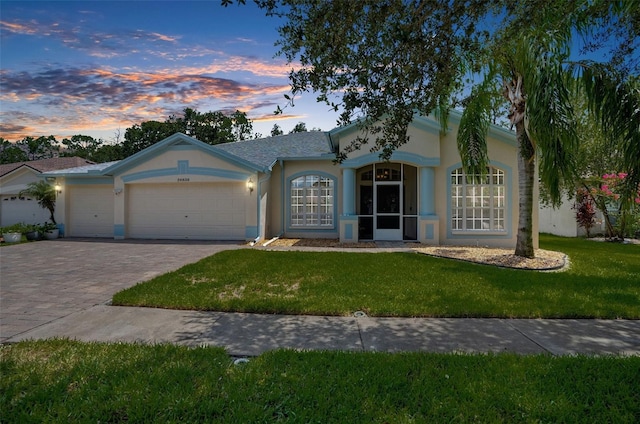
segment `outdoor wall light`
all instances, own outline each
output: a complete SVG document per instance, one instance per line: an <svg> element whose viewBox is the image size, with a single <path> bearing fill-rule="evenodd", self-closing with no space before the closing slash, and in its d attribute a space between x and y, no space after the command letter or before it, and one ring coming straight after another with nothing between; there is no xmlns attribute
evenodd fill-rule
<svg viewBox="0 0 640 424"><path fill-rule="evenodd" d="M249 180L247 182L247 189L248 189L250 193L252 193L254 189L254 183L250 177Z"/></svg>
<svg viewBox="0 0 640 424"><path fill-rule="evenodd" d="M114 190L113 191L116 196L122 193L123 189L121 188L114 188Z"/></svg>
<svg viewBox="0 0 640 424"><path fill-rule="evenodd" d="M59 184L55 184L54 188L57 194L61 194L62 190L61 185Z"/></svg>

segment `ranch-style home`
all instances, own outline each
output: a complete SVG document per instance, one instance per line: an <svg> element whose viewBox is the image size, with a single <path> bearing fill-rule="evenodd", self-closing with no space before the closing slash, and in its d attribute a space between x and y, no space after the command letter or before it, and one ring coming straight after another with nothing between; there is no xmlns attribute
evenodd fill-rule
<svg viewBox="0 0 640 424"><path fill-rule="evenodd" d="M42 173L57 170L81 166L94 163L79 157L57 157L52 158L6 164L0 165L0 228L18 223L34 224L43 223L49 220L49 212L38 205L37 200L27 195L20 195L21 191L27 188L29 183L39 181Z"/></svg>
<svg viewBox="0 0 640 424"><path fill-rule="evenodd" d="M42 175L61 186L55 215L62 231L67 237L94 237L154 239L267 240L273 237L308 238L337 238L346 243L368 240L383 241L415 241L428 244L471 245L514 247L517 233L518 191L515 134L493 125L488 133L488 148L491 165L485 178L478 183L465 178L455 140L460 113L451 112L447 135L441 135L439 123L432 117L416 116L409 128L410 142L395 151L389 162L380 161L378 153L371 153L366 147L349 155L341 164L334 163L335 154L357 136L360 130L355 124L325 132L307 132L211 146L179 132L124 160L49 172ZM534 210L534 243L537 248L537 214Z"/></svg>

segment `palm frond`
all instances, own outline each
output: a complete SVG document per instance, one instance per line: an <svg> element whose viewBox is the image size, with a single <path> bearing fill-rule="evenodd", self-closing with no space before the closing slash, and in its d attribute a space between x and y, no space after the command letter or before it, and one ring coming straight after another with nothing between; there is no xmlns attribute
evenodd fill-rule
<svg viewBox="0 0 640 424"><path fill-rule="evenodd" d="M490 123L488 96L484 92L482 84L474 89L462 115L457 136L457 146L461 159L463 168L466 174L480 176L486 174L486 169L489 162L487 151L487 144L486 139Z"/></svg>
<svg viewBox="0 0 640 424"><path fill-rule="evenodd" d="M581 77L588 99L589 110L595 114L609 140L610 149L621 152L623 158L618 171L627 173L625 195L623 200L628 202L640 183L640 78L633 76L623 80L612 70L604 66L581 63L582 72Z"/></svg>

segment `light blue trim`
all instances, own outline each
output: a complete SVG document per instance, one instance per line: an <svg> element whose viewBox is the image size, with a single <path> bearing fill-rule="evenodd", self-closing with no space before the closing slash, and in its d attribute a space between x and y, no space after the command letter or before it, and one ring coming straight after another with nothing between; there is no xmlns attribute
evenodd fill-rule
<svg viewBox="0 0 640 424"><path fill-rule="evenodd" d="M353 237L353 224L345 224L345 237L347 240L351 240Z"/></svg>
<svg viewBox="0 0 640 424"><path fill-rule="evenodd" d="M213 176L238 181L242 181L246 180L254 174L237 171L227 170L214 168L196 167L190 167L187 161L178 161L176 168L166 168L142 171L122 176L122 180L126 183L144 179L159 177L183 175L192 175Z"/></svg>
<svg viewBox="0 0 640 424"><path fill-rule="evenodd" d="M430 215L435 214L435 172L434 168L428 167L419 167L420 187L420 206L419 213L423 215Z"/></svg>
<svg viewBox="0 0 640 424"><path fill-rule="evenodd" d="M258 230L258 226L246 226L245 229L245 238L248 239L255 239L258 235L259 234Z"/></svg>
<svg viewBox="0 0 640 424"><path fill-rule="evenodd" d="M439 136L442 129L440 123L435 120L431 117L427 117L420 115L414 114L413 122L409 125L412 126L423 131Z"/></svg>
<svg viewBox="0 0 640 424"><path fill-rule="evenodd" d="M434 225L432 224L427 224L426 227L426 239L431 240L435 239L434 238Z"/></svg>
<svg viewBox="0 0 640 424"><path fill-rule="evenodd" d="M113 177L101 177L81 178L67 177L65 180L65 186L74 185L113 185L114 181Z"/></svg>
<svg viewBox="0 0 640 424"><path fill-rule="evenodd" d="M286 178L286 185L283 184L283 189L285 192L283 196L283 202L285 203L286 217L286 227L287 231L304 232L335 232L337 227L337 201L339 195L338 178L331 174L321 171L309 170L294 174ZM297 178L306 175L315 175L331 179L333 182L334 193L333 194L333 215L332 219L333 225L329 227L318 226L316 227L295 227L291 225L291 206L290 202L291 198L291 181Z"/></svg>
<svg viewBox="0 0 640 424"><path fill-rule="evenodd" d="M99 172L105 175L110 175L121 174L132 168L159 156L167 151L175 148L178 150L201 150L210 155L234 164L249 171L261 171L261 169L255 165L234 155L181 133L176 133L153 145Z"/></svg>
<svg viewBox="0 0 640 424"><path fill-rule="evenodd" d="M114 224L114 230L113 228L114 237L124 237L125 235L125 225L123 224Z"/></svg>
<svg viewBox="0 0 640 424"><path fill-rule="evenodd" d="M512 168L500 162L490 160L489 165L496 167L505 172L505 195L506 199L505 208L505 223L506 231L502 232L478 230L467 230L463 231L457 230L454 233L451 227L452 210L451 203L451 172L455 169L463 167L461 161L447 168L446 172L447 186L446 184L447 217L446 226L448 239L465 239L488 238L512 238L513 200L512 198L513 176Z"/></svg>
<svg viewBox="0 0 640 424"><path fill-rule="evenodd" d="M343 215L355 215L356 213L355 195L356 189L356 172L354 168L344 168L343 171L343 180L342 184L343 192Z"/></svg>
<svg viewBox="0 0 640 424"><path fill-rule="evenodd" d="M391 156L390 161L401 162L418 167L435 167L440 165L440 157L427 157L413 153L395 150ZM377 163L381 162L380 157L380 153L375 152L373 153L369 153L359 157L343 161L340 166L343 168L357 168L374 163Z"/></svg>

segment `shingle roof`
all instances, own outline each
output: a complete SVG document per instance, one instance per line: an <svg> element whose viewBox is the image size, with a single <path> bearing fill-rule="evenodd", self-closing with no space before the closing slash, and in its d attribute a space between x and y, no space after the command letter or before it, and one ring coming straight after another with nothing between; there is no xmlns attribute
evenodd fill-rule
<svg viewBox="0 0 640 424"><path fill-rule="evenodd" d="M50 171L77 167L96 163L80 157L58 157L56 158L42 159L38 160L5 164L0 165L0 176L3 176L25 165L34 169L40 172L46 172Z"/></svg>
<svg viewBox="0 0 640 424"><path fill-rule="evenodd" d="M64 174L86 174L91 173L96 174L100 174L100 170L101 171L121 161L111 161L113 162L97 163L90 163L83 166L55 170L46 172L47 175Z"/></svg>
<svg viewBox="0 0 640 424"><path fill-rule="evenodd" d="M222 150L264 169L269 168L277 159L325 159L333 155L329 135L327 132L315 131L311 131L258 139L235 142L215 145L214 148Z"/></svg>

